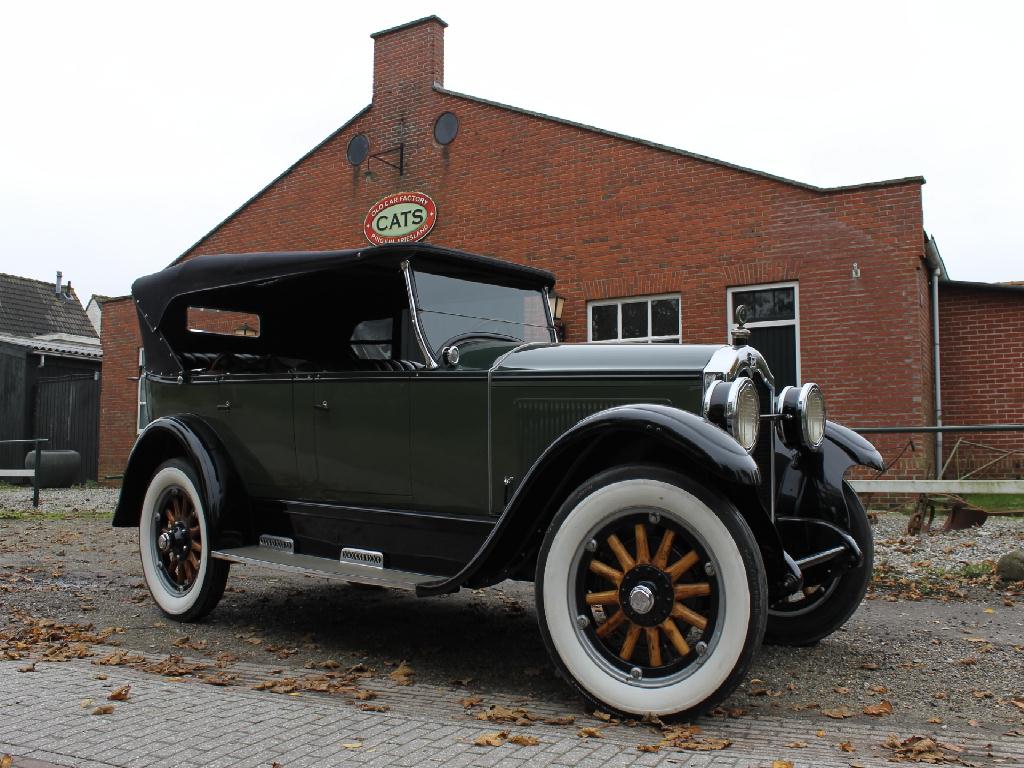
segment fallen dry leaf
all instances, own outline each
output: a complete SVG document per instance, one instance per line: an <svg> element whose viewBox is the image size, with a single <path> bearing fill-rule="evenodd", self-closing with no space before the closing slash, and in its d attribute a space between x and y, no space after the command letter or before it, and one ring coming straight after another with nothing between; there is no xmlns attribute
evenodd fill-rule
<svg viewBox="0 0 1024 768"><path fill-rule="evenodd" d="M575 716L569 715L564 715L550 718L543 720L544 723L550 725L556 725L563 726L575 724Z"/></svg>
<svg viewBox="0 0 1024 768"><path fill-rule="evenodd" d="M864 708L863 713L872 716L884 716L892 714L893 710L892 704L888 700L883 700L877 704L868 706Z"/></svg>
<svg viewBox="0 0 1024 768"><path fill-rule="evenodd" d="M783 745L788 748L798 749L807 748L809 743L803 741L795 741Z"/></svg>
<svg viewBox="0 0 1024 768"><path fill-rule="evenodd" d="M772 761L772 768L793 768L794 764L790 761L784 760L779 760L777 759Z"/></svg>
<svg viewBox="0 0 1024 768"><path fill-rule="evenodd" d="M13 758L10 754L4 753L0 758L0 768L11 768L13 764Z"/></svg>
<svg viewBox="0 0 1024 768"><path fill-rule="evenodd" d="M639 745L636 747L638 751L646 753L652 753L657 752L661 749L660 745Z"/></svg>
<svg viewBox="0 0 1024 768"><path fill-rule="evenodd" d="M352 750L359 749L363 746L361 742L350 742L346 743L342 743L341 745L343 749Z"/></svg>
<svg viewBox="0 0 1024 768"><path fill-rule="evenodd" d="M823 729L818 729L820 730L817 730L815 735L820 738L821 738L825 737L826 733Z"/></svg>
<svg viewBox="0 0 1024 768"><path fill-rule="evenodd" d="M601 738L602 736L601 729L594 727L583 727L577 731L577 736L581 738Z"/></svg>
<svg viewBox="0 0 1024 768"><path fill-rule="evenodd" d="M843 719L853 717L855 713L844 707L827 710L822 710L822 714L833 719Z"/></svg>
<svg viewBox="0 0 1024 768"><path fill-rule="evenodd" d="M364 704L360 706L360 709L364 711L379 712L386 712L390 711L390 707L388 705L378 704Z"/></svg>
<svg viewBox="0 0 1024 768"><path fill-rule="evenodd" d="M845 695L850 693L850 689L846 687L838 686L833 688L834 692L835 692L841 695Z"/></svg>
<svg viewBox="0 0 1024 768"><path fill-rule="evenodd" d="M876 663L872 662L865 662L860 665L860 668L864 670L878 670L880 666Z"/></svg>
<svg viewBox="0 0 1024 768"><path fill-rule="evenodd" d="M17 671L21 673L36 672L35 661L29 664L18 668Z"/></svg>
<svg viewBox="0 0 1024 768"><path fill-rule="evenodd" d="M521 726L531 724L537 719L522 707L511 708L501 705L492 705L490 708L476 715L476 719L494 722L510 722Z"/></svg>
<svg viewBox="0 0 1024 768"><path fill-rule="evenodd" d="M599 710L595 710L592 714L594 718L609 723L613 722L617 722L610 714Z"/></svg>
<svg viewBox="0 0 1024 768"><path fill-rule="evenodd" d="M413 668L403 660L396 669L389 673L390 679L399 685L404 686L412 685L414 682L413 678L414 672Z"/></svg>
<svg viewBox="0 0 1024 768"><path fill-rule="evenodd" d="M881 745L891 750L895 753L892 759L897 762L922 762L932 764L954 762L959 762L958 753L962 752L964 748L954 745L941 743L927 737L914 736L901 740L895 734L891 734Z"/></svg>
<svg viewBox="0 0 1024 768"><path fill-rule="evenodd" d="M222 687L234 685L237 677L234 675L219 671L213 674L202 674L198 677L204 682L211 685Z"/></svg>
<svg viewBox="0 0 1024 768"><path fill-rule="evenodd" d="M702 737L683 741L677 740L673 742L673 745L681 749L695 751L717 751L722 750L728 747L732 744L731 740L717 737Z"/></svg>
<svg viewBox="0 0 1024 768"><path fill-rule="evenodd" d="M130 684L126 684L115 689L106 698L111 701L127 701L129 697L131 688Z"/></svg>
<svg viewBox="0 0 1024 768"><path fill-rule="evenodd" d="M839 750L846 753L850 753L856 751L852 743L848 741L844 741L837 745Z"/></svg>
<svg viewBox="0 0 1024 768"><path fill-rule="evenodd" d="M472 708L474 706L481 703L483 699L480 697L466 697L461 699L460 700L460 704L466 709Z"/></svg>
<svg viewBox="0 0 1024 768"><path fill-rule="evenodd" d="M508 731L499 731L480 735L473 742L475 746L494 747L502 746L508 736Z"/></svg>
<svg viewBox="0 0 1024 768"><path fill-rule="evenodd" d="M535 746L539 744L539 740L535 737L527 735L513 735L507 740L511 743L521 746Z"/></svg>
<svg viewBox="0 0 1024 768"><path fill-rule="evenodd" d="M93 709L91 713L93 715L103 715L112 714L114 711L114 705L101 705Z"/></svg>
<svg viewBox="0 0 1024 768"><path fill-rule="evenodd" d="M888 693L888 689L884 686L872 686L868 688L869 691L879 695Z"/></svg>

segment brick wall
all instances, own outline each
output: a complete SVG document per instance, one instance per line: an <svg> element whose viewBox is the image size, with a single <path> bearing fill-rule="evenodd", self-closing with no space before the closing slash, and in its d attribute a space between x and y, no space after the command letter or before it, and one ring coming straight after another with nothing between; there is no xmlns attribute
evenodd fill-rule
<svg viewBox="0 0 1024 768"><path fill-rule="evenodd" d="M1024 290L985 288L940 283L940 326L943 420L945 424L961 424L1024 423L1024 312ZM959 440L965 441L957 451L946 477L957 477L997 457L998 452L964 444L970 442L1005 450L1024 451L1024 433L947 433L943 452L947 458ZM1024 477L1024 453L1000 461L974 477Z"/></svg>
<svg viewBox="0 0 1024 768"><path fill-rule="evenodd" d="M836 190L821 190L447 92L432 85L443 81L443 22L430 20L375 38L374 103L200 241L184 256L225 252L365 247L361 223L371 204L393 192L417 190L429 194L438 205L438 220L427 241L546 268L557 274L559 292L567 297L564 314L569 342L586 341L586 302L595 299L669 292L681 293L683 342L717 343L726 341L726 287L786 280L799 280L802 379L822 384L832 417L853 426L929 423L931 382L927 277L922 268L923 232L920 179ZM369 136L372 154L405 143L406 176L376 161L355 169L346 160L347 143L358 132ZM445 111L455 112L461 124L454 143L442 147L433 140L433 123ZM926 475L932 460L925 449L900 462L903 476ZM905 440L878 439L884 455L892 457ZM124 451L110 449L109 464L123 463ZM860 266L860 278L851 276L854 261Z"/></svg>
<svg viewBox="0 0 1024 768"><path fill-rule="evenodd" d="M137 403L138 349L141 345L136 308L130 297L121 297L104 302L101 339L104 358L101 380L100 438L99 480L122 474L131 448L136 437Z"/></svg>

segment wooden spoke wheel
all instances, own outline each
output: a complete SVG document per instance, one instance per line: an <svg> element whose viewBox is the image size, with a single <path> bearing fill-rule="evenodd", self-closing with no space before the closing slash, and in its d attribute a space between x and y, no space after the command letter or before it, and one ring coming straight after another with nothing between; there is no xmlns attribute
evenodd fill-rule
<svg viewBox="0 0 1024 768"><path fill-rule="evenodd" d="M607 660L639 680L674 674L703 656L714 632L718 606L716 568L694 536L658 510L640 510L620 518L600 530L586 543L578 574L579 615L588 619L582 629Z"/></svg>
<svg viewBox="0 0 1024 768"><path fill-rule="evenodd" d="M723 700L742 680L764 633L767 605L764 568L754 536L734 505L721 495L676 472L660 467L630 464L604 471L579 486L564 502L548 528L537 559L536 595L541 633L557 668L585 697L604 710L628 716L699 714Z"/></svg>
<svg viewBox="0 0 1024 768"><path fill-rule="evenodd" d="M191 498L183 488L173 486L164 491L157 504L156 515L158 519L154 529L156 536L155 544L160 558L161 574L171 588L181 592L187 591L194 583L199 570L203 539L197 509Z"/></svg>
<svg viewBox="0 0 1024 768"><path fill-rule="evenodd" d="M161 611L170 618L182 621L194 621L213 609L223 594L229 568L225 561L214 559L211 554L209 521L197 477L192 465L179 459L170 459L158 467L148 485L139 522L139 543L144 576L150 592Z"/></svg>

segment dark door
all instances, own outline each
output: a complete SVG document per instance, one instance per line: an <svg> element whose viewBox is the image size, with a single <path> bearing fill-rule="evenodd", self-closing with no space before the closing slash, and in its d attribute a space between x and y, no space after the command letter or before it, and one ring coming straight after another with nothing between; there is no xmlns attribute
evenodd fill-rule
<svg viewBox="0 0 1024 768"><path fill-rule="evenodd" d="M33 437L47 438L47 442L42 446L43 450L75 450L81 455L81 468L77 483L83 483L89 480L96 480L98 468L99 402L100 383L98 374L79 374L39 379L36 384Z"/></svg>
<svg viewBox="0 0 1024 768"><path fill-rule="evenodd" d="M782 326L750 327L751 334L750 345L762 353L774 376L776 393L786 386L795 386L797 382L796 329L795 325L780 325Z"/></svg>

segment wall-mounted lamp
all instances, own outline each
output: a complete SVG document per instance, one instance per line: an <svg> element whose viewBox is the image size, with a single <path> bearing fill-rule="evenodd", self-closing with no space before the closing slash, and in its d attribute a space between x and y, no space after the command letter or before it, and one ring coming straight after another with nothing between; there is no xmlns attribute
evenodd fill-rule
<svg viewBox="0 0 1024 768"><path fill-rule="evenodd" d="M560 341L564 341L566 333L565 323L562 319L562 315L566 298L556 293L549 294L549 302L556 332L556 338Z"/></svg>
<svg viewBox="0 0 1024 768"><path fill-rule="evenodd" d="M853 262L851 272L851 277L854 279L860 279L861 273L858 262Z"/></svg>

